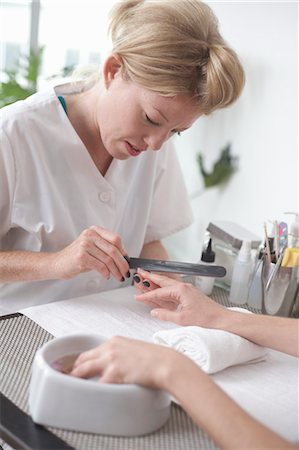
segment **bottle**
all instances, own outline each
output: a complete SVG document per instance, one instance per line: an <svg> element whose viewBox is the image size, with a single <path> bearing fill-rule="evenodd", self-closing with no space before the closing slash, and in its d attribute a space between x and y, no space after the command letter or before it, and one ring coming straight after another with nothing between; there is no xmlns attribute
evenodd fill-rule
<svg viewBox="0 0 299 450"><path fill-rule="evenodd" d="M251 279L252 269L251 244L252 241L244 240L233 268L232 279L229 300L231 303L240 304L245 304L247 301L248 293Z"/></svg>
<svg viewBox="0 0 299 450"><path fill-rule="evenodd" d="M209 295L212 293L215 278L211 277L196 277L195 284L195 286L199 288L204 294ZM212 240L210 237L208 244L206 248L202 253L201 258L201 263L206 264L213 264L215 261L215 253L212 249Z"/></svg>

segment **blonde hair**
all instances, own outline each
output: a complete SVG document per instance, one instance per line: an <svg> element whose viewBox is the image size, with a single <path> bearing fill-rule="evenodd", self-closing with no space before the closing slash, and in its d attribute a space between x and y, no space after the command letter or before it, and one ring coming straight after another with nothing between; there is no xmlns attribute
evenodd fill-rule
<svg viewBox="0 0 299 450"><path fill-rule="evenodd" d="M112 52L120 57L123 63L123 74L129 79L145 88L159 93L165 96L173 96L179 94L187 94L193 96L199 104L200 109L204 114L208 114L217 109L226 107L235 101L239 96L244 85L245 77L243 69L237 55L225 42L219 32L217 19L209 6L198 0L125 0L116 4L110 14L109 30L111 35L113 47Z"/></svg>

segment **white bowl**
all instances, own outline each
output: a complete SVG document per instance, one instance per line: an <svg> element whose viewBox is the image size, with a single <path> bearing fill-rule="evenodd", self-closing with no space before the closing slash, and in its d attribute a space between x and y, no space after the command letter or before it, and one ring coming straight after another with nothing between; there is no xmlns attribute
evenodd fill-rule
<svg viewBox="0 0 299 450"><path fill-rule="evenodd" d="M43 425L84 432L126 436L134 436L146 434L154 431L163 426L169 417L170 411L170 396L164 391L150 389L131 384L103 384L93 379L80 379L60 372L53 368L53 363L59 359L69 355L77 354L90 349L104 342L106 338L98 335L84 334L73 334L49 341L37 351L33 364L29 395L29 405L30 413L34 422Z"/></svg>

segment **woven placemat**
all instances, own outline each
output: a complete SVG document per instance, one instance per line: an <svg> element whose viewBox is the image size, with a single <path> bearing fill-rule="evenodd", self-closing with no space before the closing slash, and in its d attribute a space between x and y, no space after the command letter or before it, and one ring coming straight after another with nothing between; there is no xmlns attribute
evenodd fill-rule
<svg viewBox="0 0 299 450"><path fill-rule="evenodd" d="M76 449L81 450L188 450L213 450L218 449L204 432L197 427L179 405L172 404L170 418L166 425L156 432L142 437L116 437L75 432L49 427L50 431ZM54 337L26 316L19 316L14 318L0 321L1 343L0 374L0 391L21 409L28 414L28 391L30 379L31 366L36 352L42 345ZM222 289L214 286L212 297L215 301L226 306L234 306L228 302L228 293ZM261 311L247 308L256 313Z"/></svg>
<svg viewBox="0 0 299 450"><path fill-rule="evenodd" d="M179 406L172 404L170 418L166 425L156 432L142 437L117 437L75 432L49 427L50 431L76 449L81 450L189 450L201 450L199 449L212 450L217 448L204 432L200 430ZM0 391L21 409L28 414L28 392L32 362L37 349L45 343L54 337L24 315L14 318L0 321L1 344L0 379Z"/></svg>

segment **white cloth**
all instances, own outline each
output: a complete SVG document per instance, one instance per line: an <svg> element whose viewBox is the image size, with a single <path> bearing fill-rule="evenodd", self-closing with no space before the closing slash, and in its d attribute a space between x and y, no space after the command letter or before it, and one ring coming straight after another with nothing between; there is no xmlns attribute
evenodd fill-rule
<svg viewBox="0 0 299 450"><path fill-rule="evenodd" d="M168 141L160 151L147 151L136 157L125 161L113 160L104 178L96 168L87 150L72 126L57 97L69 91L71 85L63 85L33 95L24 101L20 101L1 110L0 151L0 250L58 251L75 240L84 229L93 225L98 225L119 234L130 256L139 256L144 244L161 239L189 225L192 221L192 213L182 175L173 145ZM32 305L81 296L126 285L112 279L106 282L97 272L88 272L69 280L57 280L0 284L0 314L6 314Z"/></svg>
<svg viewBox="0 0 299 450"><path fill-rule="evenodd" d="M214 329L210 329L194 326L187 326L178 328L156 332L153 336L154 343L165 345L173 348L184 354L194 361L204 371L211 374L218 372L228 367L246 363L251 363L265 360L268 350L264 347L255 344L246 339L232 333L226 331ZM240 308L231 308L240 311Z"/></svg>

